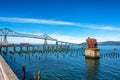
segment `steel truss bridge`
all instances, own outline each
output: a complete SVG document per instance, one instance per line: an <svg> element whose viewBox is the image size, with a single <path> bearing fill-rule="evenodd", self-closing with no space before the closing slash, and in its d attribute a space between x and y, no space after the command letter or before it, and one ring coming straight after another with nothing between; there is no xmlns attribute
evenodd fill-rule
<svg viewBox="0 0 120 80"><path fill-rule="evenodd" d="M24 37L29 38L42 39L44 40L44 45L48 45L47 40L53 41L57 42L56 43L57 46L59 42L60 44L61 42L61 46L63 44L71 46L75 45L74 46L78 44L68 42L60 41L51 37L48 35L47 34L39 35L27 34L16 32L7 28L3 28L1 29L0 29L1 43L4 44L8 44L7 37ZM2 35L4 38L2 42Z"/></svg>

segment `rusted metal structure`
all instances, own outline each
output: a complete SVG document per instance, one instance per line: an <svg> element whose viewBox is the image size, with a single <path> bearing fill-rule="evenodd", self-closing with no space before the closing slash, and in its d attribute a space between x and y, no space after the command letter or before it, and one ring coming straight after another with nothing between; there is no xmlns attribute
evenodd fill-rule
<svg viewBox="0 0 120 80"><path fill-rule="evenodd" d="M88 48L97 48L97 40L93 38L88 37L86 40Z"/></svg>
<svg viewBox="0 0 120 80"><path fill-rule="evenodd" d="M85 57L88 58L96 59L99 58L100 54L100 49L98 48L97 41L96 39L88 37L86 40L87 44L88 47L86 48L85 53Z"/></svg>

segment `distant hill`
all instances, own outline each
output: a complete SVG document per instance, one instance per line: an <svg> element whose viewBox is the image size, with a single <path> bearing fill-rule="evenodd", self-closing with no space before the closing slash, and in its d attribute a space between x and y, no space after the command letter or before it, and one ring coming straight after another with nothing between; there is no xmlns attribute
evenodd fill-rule
<svg viewBox="0 0 120 80"><path fill-rule="evenodd" d="M98 42L98 45L110 45L113 46L111 45L116 46L120 46L120 41L106 41L104 42ZM86 45L86 42L82 42L84 43L78 44L81 45Z"/></svg>
<svg viewBox="0 0 120 80"><path fill-rule="evenodd" d="M120 46L120 41L108 41L104 42L98 42L98 45L109 45Z"/></svg>

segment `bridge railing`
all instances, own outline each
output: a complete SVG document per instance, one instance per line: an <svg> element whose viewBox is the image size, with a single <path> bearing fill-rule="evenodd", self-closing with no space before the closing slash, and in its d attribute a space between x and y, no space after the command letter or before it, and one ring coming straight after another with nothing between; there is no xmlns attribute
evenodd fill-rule
<svg viewBox="0 0 120 80"><path fill-rule="evenodd" d="M0 54L0 80L18 80L18 78L17 77L8 65L2 57Z"/></svg>

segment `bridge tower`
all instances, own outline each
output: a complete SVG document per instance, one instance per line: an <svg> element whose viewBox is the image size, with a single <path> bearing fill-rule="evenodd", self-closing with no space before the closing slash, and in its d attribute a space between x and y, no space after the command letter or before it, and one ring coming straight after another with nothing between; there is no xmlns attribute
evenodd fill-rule
<svg viewBox="0 0 120 80"><path fill-rule="evenodd" d="M7 35L4 35L3 44L6 45L8 44L7 37Z"/></svg>
<svg viewBox="0 0 120 80"><path fill-rule="evenodd" d="M1 34L0 45L2 45L2 36Z"/></svg>
<svg viewBox="0 0 120 80"><path fill-rule="evenodd" d="M45 37L44 46L47 46L47 39Z"/></svg>
<svg viewBox="0 0 120 80"><path fill-rule="evenodd" d="M58 46L58 42L56 40L56 46Z"/></svg>

